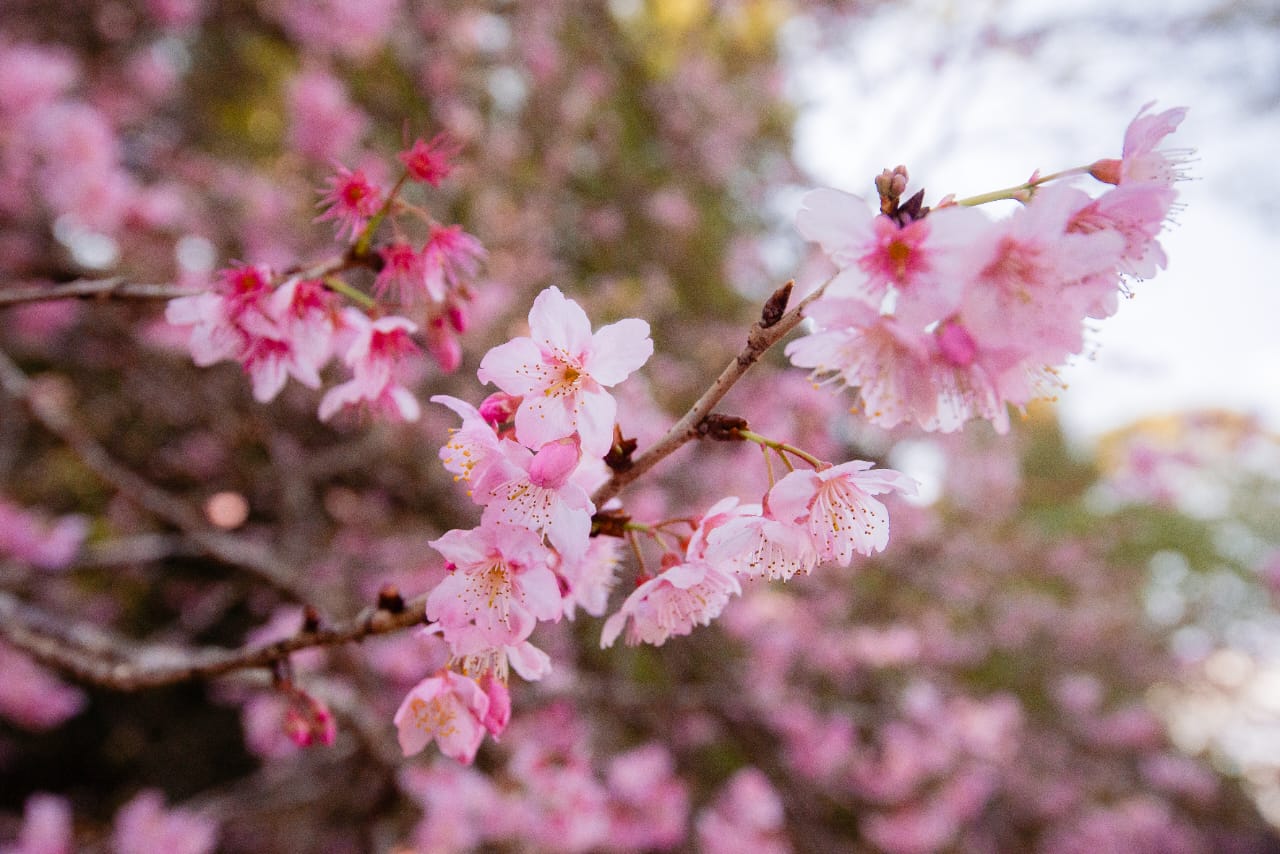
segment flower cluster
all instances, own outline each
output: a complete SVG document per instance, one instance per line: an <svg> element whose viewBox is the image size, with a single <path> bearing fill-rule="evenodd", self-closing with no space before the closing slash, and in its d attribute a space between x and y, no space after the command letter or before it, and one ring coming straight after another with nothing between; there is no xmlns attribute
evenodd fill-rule
<svg viewBox="0 0 1280 854"><path fill-rule="evenodd" d="M343 257L300 273L277 275L258 265L238 265L222 270L210 291L170 301L165 317L173 325L190 327L189 347L196 363L203 366L226 360L239 361L251 378L255 399L264 403L276 397L290 376L309 388L320 388L322 369L336 357L351 370L351 379L330 389L319 404L319 418L327 420L345 407L362 406L401 420L417 420L420 405L400 381L406 357L422 349L413 336L422 330L426 348L446 372L457 369L462 355L456 336L467 329L468 288L486 252L477 240L457 226L442 226L423 210L397 197L408 179L435 187L449 173L452 147L440 136L428 144L420 140L400 156L406 166L401 181L388 192L359 171L340 166L331 178L319 220L336 222L338 240L351 242ZM425 221L428 237L420 249L414 247L395 218L395 239L372 250L369 243L382 220L402 211L418 215ZM361 265L376 270L372 298L338 275ZM411 315L383 314L390 307Z"/></svg>
<svg viewBox="0 0 1280 854"><path fill-rule="evenodd" d="M478 408L447 395L431 398L458 413L463 422L439 453L447 469L469 483L471 498L484 508L479 528L451 531L429 544L446 559L449 574L430 594L425 613L448 644L462 672L444 671L414 687L395 717L403 749L412 754L434 737L445 753L470 762L486 730L500 735L510 708L504 684L510 668L526 679L540 679L549 669L549 658L527 641L538 621L555 621L579 606L598 615L616 563L614 552L590 541L591 519L596 509L588 494L607 478L603 458L612 445L616 403L608 390L644 364L653 351L646 322L628 318L593 332L583 308L553 287L538 295L529 314L530 334L492 349L481 363L479 376L501 389Z"/></svg>
<svg viewBox="0 0 1280 854"><path fill-rule="evenodd" d="M494 347L481 362L478 377L500 388L477 408L452 396L433 397L463 421L439 453L446 469L468 484L470 497L484 508L479 528L450 531L429 544L446 559L449 575L431 591L425 607L430 629L445 638L460 672L447 668L414 687L395 716L404 752L416 753L434 738L446 754L470 763L486 731L500 736L511 710L505 683L510 667L526 679L540 679L550 668L550 658L528 642L537 623L573 616L577 607L596 617L604 614L617 563L615 539L591 536L596 506L590 494L608 479L604 457L615 449L616 401L608 390L644 364L653 351L646 322L629 318L594 331L582 307L552 286L537 296L529 316L530 335ZM625 628L627 642L660 645L718 617L731 596L742 593L741 578L787 579L827 561L849 566L855 554L869 555L886 547L889 525L884 505L873 496L892 491L913 492L916 484L904 476L859 460L833 466L792 447L744 431L737 438L762 442L791 466L787 453L805 459L815 470L793 470L773 484L758 504L745 504L730 495L698 518L647 525L625 521L624 530L643 533L662 549L661 572L649 578L642 567L638 585L603 626L601 645L610 647ZM666 529L679 521L693 528L688 537L675 537ZM625 518L611 505L614 520Z"/></svg>
<svg viewBox="0 0 1280 854"><path fill-rule="evenodd" d="M987 419L1001 432L1008 431L1008 405L1019 407L1054 390L1057 367L1083 350L1085 322L1112 315L1129 280L1151 277L1166 261L1156 238L1174 206L1174 188L1188 152L1160 150L1159 144L1183 119L1185 108L1147 116L1148 104L1128 128L1121 160L1106 160L1053 176L1037 177L1011 190L943 204L932 211L922 205L922 193L900 204L908 180L904 167L880 175L881 212L875 215L860 198L832 189L818 189L805 196L797 225L804 238L819 244L838 271L808 312L816 325L814 333L786 348L792 362L857 390L860 411L873 423L886 427L912 421L927 430L953 432L971 418ZM1040 188L1051 179L1087 173L1113 186L1098 197L1064 183ZM1009 197L1025 203L1012 216L993 222L971 206Z"/></svg>

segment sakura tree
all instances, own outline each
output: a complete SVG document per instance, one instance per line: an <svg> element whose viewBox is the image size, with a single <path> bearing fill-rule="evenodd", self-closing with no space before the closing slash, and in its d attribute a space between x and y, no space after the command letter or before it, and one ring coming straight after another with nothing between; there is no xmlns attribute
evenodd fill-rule
<svg viewBox="0 0 1280 854"><path fill-rule="evenodd" d="M0 17L0 271L0 473L0 851L224 851L1079 850L1110 844L1166 851L1255 850L1275 842L1216 747L1177 740L1178 698L1241 620L1190 613L1155 620L1145 573L1173 552L1257 588L1280 537L1252 521L1248 549L1231 546L1164 487L1168 468L1250 472L1275 443L1253 424L1234 424L1232 451L1206 461L1120 436L1105 467L1071 459L1040 401L1060 393L1059 369L1095 346L1094 328L1169 263L1161 246L1191 154L1175 136L1187 108L1136 104L1133 121L1076 161L975 196L923 189L903 165L867 176L863 188L807 188L785 226L765 215L772 187L806 182L791 163L771 4L688 12L673 4L513 4L493 10L310 0L219 6L165 0L134 7L95 1L70 22L21 4ZM931 504L897 461L913 441L947 455L947 489ZM799 250L787 276L771 270L766 246L781 235ZM808 16L858 15L812 3Z"/></svg>

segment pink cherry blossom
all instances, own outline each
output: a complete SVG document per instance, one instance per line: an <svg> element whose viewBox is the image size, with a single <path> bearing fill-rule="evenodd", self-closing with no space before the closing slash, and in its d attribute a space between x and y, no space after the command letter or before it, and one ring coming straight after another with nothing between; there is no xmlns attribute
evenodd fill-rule
<svg viewBox="0 0 1280 854"><path fill-rule="evenodd" d="M976 341L991 348L1015 347L1044 364L1055 365L1082 348L1084 306L1094 298L1093 292L1076 289L1072 286L1098 274L1113 273L1124 249L1125 238L1109 230L1086 232L1068 230L1071 219L1093 201L1083 192L1061 184L1038 190L1032 201L990 229L966 250L966 261L973 273L963 295L959 316Z"/></svg>
<svg viewBox="0 0 1280 854"><path fill-rule="evenodd" d="M207 366L226 359L239 359L247 344L248 333L243 329L243 316L251 312L263 313L270 291L270 274L260 267L239 266L221 270L213 291L171 300L166 307L166 319L171 325L192 327L188 345L196 365Z"/></svg>
<svg viewBox="0 0 1280 854"><path fill-rule="evenodd" d="M405 756L411 756L422 751L430 741L435 740L443 754L468 765L472 762L486 732L484 721L488 713L489 697L475 681L447 670L422 681L409 692L394 715L393 722L397 726L400 745Z"/></svg>
<svg viewBox="0 0 1280 854"><path fill-rule="evenodd" d="M785 835L785 815L781 799L764 774L754 767L747 767L737 772L725 785L713 806L700 813L696 825L700 850L709 854L738 854L748 850L760 854L787 854L792 850Z"/></svg>
<svg viewBox="0 0 1280 854"><path fill-rule="evenodd" d="M572 559L579 557L586 551L595 507L584 489L570 479L582 455L575 436L549 443L535 454L512 440L502 440L499 447L500 453L473 484L472 498L486 507L481 523L494 526L517 525L544 535L557 551Z"/></svg>
<svg viewBox="0 0 1280 854"><path fill-rule="evenodd" d="M154 790L145 790L120 809L116 816L113 837L113 850L119 854L150 854L161 851L177 854L207 854L216 848L218 834L217 825L211 820L190 810L165 808L162 794Z"/></svg>
<svg viewBox="0 0 1280 854"><path fill-rule="evenodd" d="M353 379L329 390L320 403L319 418L326 421L343 407L362 404L405 421L416 421L420 414L420 405L411 392L396 380L397 367L405 355L417 349L410 336L417 326L403 317L389 316L371 320L360 311L348 308L342 315L345 324L357 332L344 357L344 361L353 371Z"/></svg>
<svg viewBox="0 0 1280 854"><path fill-rule="evenodd" d="M892 491L915 495L916 482L893 469L873 469L873 463L855 460L818 471L800 470L791 472L776 483L766 496L765 503L770 515L781 521L800 526L807 532L820 560L833 560L844 566L849 565L855 552L866 555L883 550L888 543L889 521L885 505L871 496Z"/></svg>
<svg viewBox="0 0 1280 854"><path fill-rule="evenodd" d="M460 399L445 395L437 395L430 398L431 402L446 406L462 418L462 425L457 428L450 428L450 438L440 449L439 456L446 470L454 474L456 480L475 482L483 475L488 465L496 461L502 454L498 436L490 422L474 407Z"/></svg>
<svg viewBox="0 0 1280 854"><path fill-rule="evenodd" d="M297 688L291 692L283 724L286 735L299 747L306 747L317 745L331 746L337 737L336 724L333 714L324 702Z"/></svg>
<svg viewBox="0 0 1280 854"><path fill-rule="evenodd" d="M334 336L339 319L335 295L328 291L320 281L292 279L273 292L268 303L268 312L287 347L285 363L288 373L308 388L318 388L321 384L319 372L332 357Z"/></svg>
<svg viewBox="0 0 1280 854"><path fill-rule="evenodd" d="M585 456L602 457L610 448L617 403L605 389L618 383L646 362L653 350L647 322L630 317L592 333L589 319L579 305L553 286L537 296L529 316L531 337L520 337L492 349L483 359L478 374L481 382L491 382L507 393L524 396L514 419L518 438L525 446L536 447L578 433Z"/></svg>
<svg viewBox="0 0 1280 854"><path fill-rule="evenodd" d="M560 553L555 568L564 589L563 606L566 618L573 620L577 606L596 618L603 616L608 604L608 597L617 580L617 571L620 561L621 540L612 537L598 536L589 539L586 551L576 559L571 559Z"/></svg>
<svg viewBox="0 0 1280 854"><path fill-rule="evenodd" d="M463 674L475 678L490 676L506 682L512 669L525 681L539 681L552 671L551 660L547 654L526 640L513 645L492 643L488 632L473 622L447 628L437 623L423 629L422 635L444 635L451 651L450 666L457 665Z"/></svg>
<svg viewBox="0 0 1280 854"><path fill-rule="evenodd" d="M476 275L480 264L487 254L480 241L457 225L444 227L432 224L428 239L421 252L423 275L423 286L432 301L439 303L444 301L448 293L463 286Z"/></svg>
<svg viewBox="0 0 1280 854"><path fill-rule="evenodd" d="M1194 153L1193 149L1157 149L1166 136L1174 132L1186 116L1187 108L1181 107L1150 115L1146 112L1154 105L1155 101L1144 104L1126 130L1121 160L1107 159L1097 161L1091 168L1091 174L1100 181L1118 185L1130 183L1146 183L1167 186L1186 177L1186 172L1180 165L1189 161Z"/></svg>
<svg viewBox="0 0 1280 854"><path fill-rule="evenodd" d="M408 173L414 180L436 186L444 180L453 169L448 159L457 153L457 148L445 134L438 134L429 142L417 138L409 149L400 153L398 157L405 166Z"/></svg>
<svg viewBox="0 0 1280 854"><path fill-rule="evenodd" d="M375 280L374 292L380 300L391 294L401 305L414 305L420 302L425 288L425 267L422 255L409 244L404 242L392 242L378 249L383 265Z"/></svg>
<svg viewBox="0 0 1280 854"><path fill-rule="evenodd" d="M327 208L316 218L316 222L332 220L337 224L337 236L340 240L345 236L353 240L359 235L371 217L375 215L383 203L382 191L368 179L362 170L353 171L339 164L336 174L330 178L328 188L320 203Z"/></svg>
<svg viewBox="0 0 1280 854"><path fill-rule="evenodd" d="M677 775L674 761L669 751L659 743L649 743L612 758L607 771L610 822L609 849L615 851L664 850L674 848L684 839L689 809L689 797L686 785Z"/></svg>
<svg viewBox="0 0 1280 854"><path fill-rule="evenodd" d="M452 530L429 544L449 562L450 574L431 592L426 605L426 616L443 624L445 638L452 643L454 630L476 624L489 644L495 646L514 646L527 639L537 620L557 620L561 613L559 586L548 564L548 553L537 534L520 527L483 526L469 531Z"/></svg>
<svg viewBox="0 0 1280 854"><path fill-rule="evenodd" d="M896 294L892 305L897 316L924 324L954 310L964 283L961 250L991 225L977 210L955 207L942 209L904 225L887 216L875 214L862 198L827 187L806 193L796 223L804 238L819 243L840 271L828 287L831 296L859 298L879 309L888 293Z"/></svg>
<svg viewBox="0 0 1280 854"><path fill-rule="evenodd" d="M810 540L800 528L764 516L757 505L754 513L740 515L727 521L708 535L707 560L718 566L727 567L736 574L746 578L764 578L772 580L787 580L799 573L808 574L818 562L817 552Z"/></svg>
<svg viewBox="0 0 1280 854"><path fill-rule="evenodd" d="M1109 230L1124 238L1124 247L1117 265L1120 273L1139 278L1150 278L1166 265L1166 257L1156 238L1161 231L1173 205L1176 194L1172 188L1155 183L1127 183L1103 194L1073 215L1068 226L1068 232L1081 233Z"/></svg>
<svg viewBox="0 0 1280 854"><path fill-rule="evenodd" d="M89 522L84 516L68 515L52 520L0 498L0 556L6 556L42 569L55 570L68 566L79 552L89 532Z"/></svg>
<svg viewBox="0 0 1280 854"><path fill-rule="evenodd" d="M4 674L0 682L0 715L22 728L34 731L44 731L58 726L81 711L86 704L86 697L80 690L62 683L53 674L36 664L27 656L0 642L0 673Z"/></svg>
<svg viewBox="0 0 1280 854"><path fill-rule="evenodd" d="M1010 428L1006 403L1024 404L1038 393L1040 386L1028 384L1022 373L1022 354L1016 351L997 351L978 362L976 341L952 320L940 324L934 334L915 331L891 317L883 316L859 300L828 298L814 303L807 311L818 325L815 333L787 344L785 352L795 366L811 368L816 375L830 375L857 391L860 405L854 408L870 422L887 428L912 420L928 431L956 432L972 416L987 419L1002 434ZM1007 376L1008 388L997 383Z"/></svg>
<svg viewBox="0 0 1280 854"><path fill-rule="evenodd" d="M505 682L490 675L486 675L480 682L489 701L487 710L481 722L485 728L497 741L505 730L509 721L511 712L511 698Z"/></svg>
<svg viewBox="0 0 1280 854"><path fill-rule="evenodd" d="M734 576L703 559L678 564L639 585L625 601L619 610L606 621L602 631L601 648L611 647L626 626L626 643L633 646L642 642L660 646L670 637L690 634L696 625L707 625L720 614L730 597L741 593L740 584Z"/></svg>

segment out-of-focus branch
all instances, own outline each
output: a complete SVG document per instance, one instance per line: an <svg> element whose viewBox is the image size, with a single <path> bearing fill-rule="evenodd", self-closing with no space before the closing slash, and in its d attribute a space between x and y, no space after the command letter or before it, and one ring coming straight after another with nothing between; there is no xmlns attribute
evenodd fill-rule
<svg viewBox="0 0 1280 854"><path fill-rule="evenodd" d="M118 276L99 279L80 279L60 284L19 286L0 289L0 308L23 303L72 298L100 298L169 299L201 293L206 288L166 283L134 283ZM326 276L356 267L375 267L381 258L374 252L353 246L346 253L328 257L307 267L296 267L285 270L280 275L285 278L322 279Z"/></svg>
<svg viewBox="0 0 1280 854"><path fill-rule="evenodd" d="M80 279L56 285L34 285L12 288L0 289L0 307L22 303L69 298L105 297L117 297L143 299L169 299L199 293L201 289L173 284L130 283L120 276L103 279Z"/></svg>
<svg viewBox="0 0 1280 854"><path fill-rule="evenodd" d="M731 389L761 357L766 352L795 328L804 318L804 309L825 291L825 284L813 291L789 311L779 317L763 317L751 327L744 347L693 405L668 431L659 441L633 459L629 467L616 473L592 495L592 499L597 507L616 495L626 486L684 445L699 436L699 426ZM766 315L778 304L772 297L766 305Z"/></svg>
<svg viewBox="0 0 1280 854"><path fill-rule="evenodd" d="M104 447L70 417L64 406L52 403L33 393L33 383L7 355L0 350L0 388L9 396L23 403L37 421L71 448L86 466L127 497L159 518L182 530L187 538L205 553L222 562L249 570L278 590L298 601L312 601L316 595L299 584L297 572L266 546L232 535L209 529L198 512L178 497L156 486L114 460Z"/></svg>
<svg viewBox="0 0 1280 854"><path fill-rule="evenodd" d="M351 620L309 631L306 626L294 636L268 644L234 649L206 648L195 650L174 646L137 644L84 623L73 623L48 613L9 594L0 592L0 638L44 665L80 681L122 691L129 691L215 677L246 669L268 667L299 650L340 645L409 628L425 621L426 594L404 602L402 608L368 607Z"/></svg>

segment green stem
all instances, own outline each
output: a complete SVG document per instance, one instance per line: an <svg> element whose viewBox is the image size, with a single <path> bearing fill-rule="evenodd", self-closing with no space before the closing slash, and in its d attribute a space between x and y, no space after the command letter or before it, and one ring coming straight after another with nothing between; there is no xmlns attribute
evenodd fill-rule
<svg viewBox="0 0 1280 854"><path fill-rule="evenodd" d="M824 461L801 449L786 443L768 438L749 430L739 430L738 434L743 440L753 442L774 450L783 456L785 462L785 454L791 454L801 459L818 469L825 465Z"/></svg>
<svg viewBox="0 0 1280 854"><path fill-rule="evenodd" d="M401 175L379 209L366 225L354 245L354 254L358 257L366 255L369 251L374 234L381 223L386 217L396 197L403 186L409 175L406 169Z"/></svg>
<svg viewBox="0 0 1280 854"><path fill-rule="evenodd" d="M338 276L326 276L323 281L326 287L330 290L343 295L355 303L367 309L373 309L377 303L373 298L352 286Z"/></svg>
<svg viewBox="0 0 1280 854"><path fill-rule="evenodd" d="M1047 175L1019 185L970 197L956 201L955 204L963 206L974 206L994 201L1009 199L1017 199L1023 194L1043 184L1061 178L1081 174L1086 174L1090 171L1090 166L1081 166Z"/></svg>

